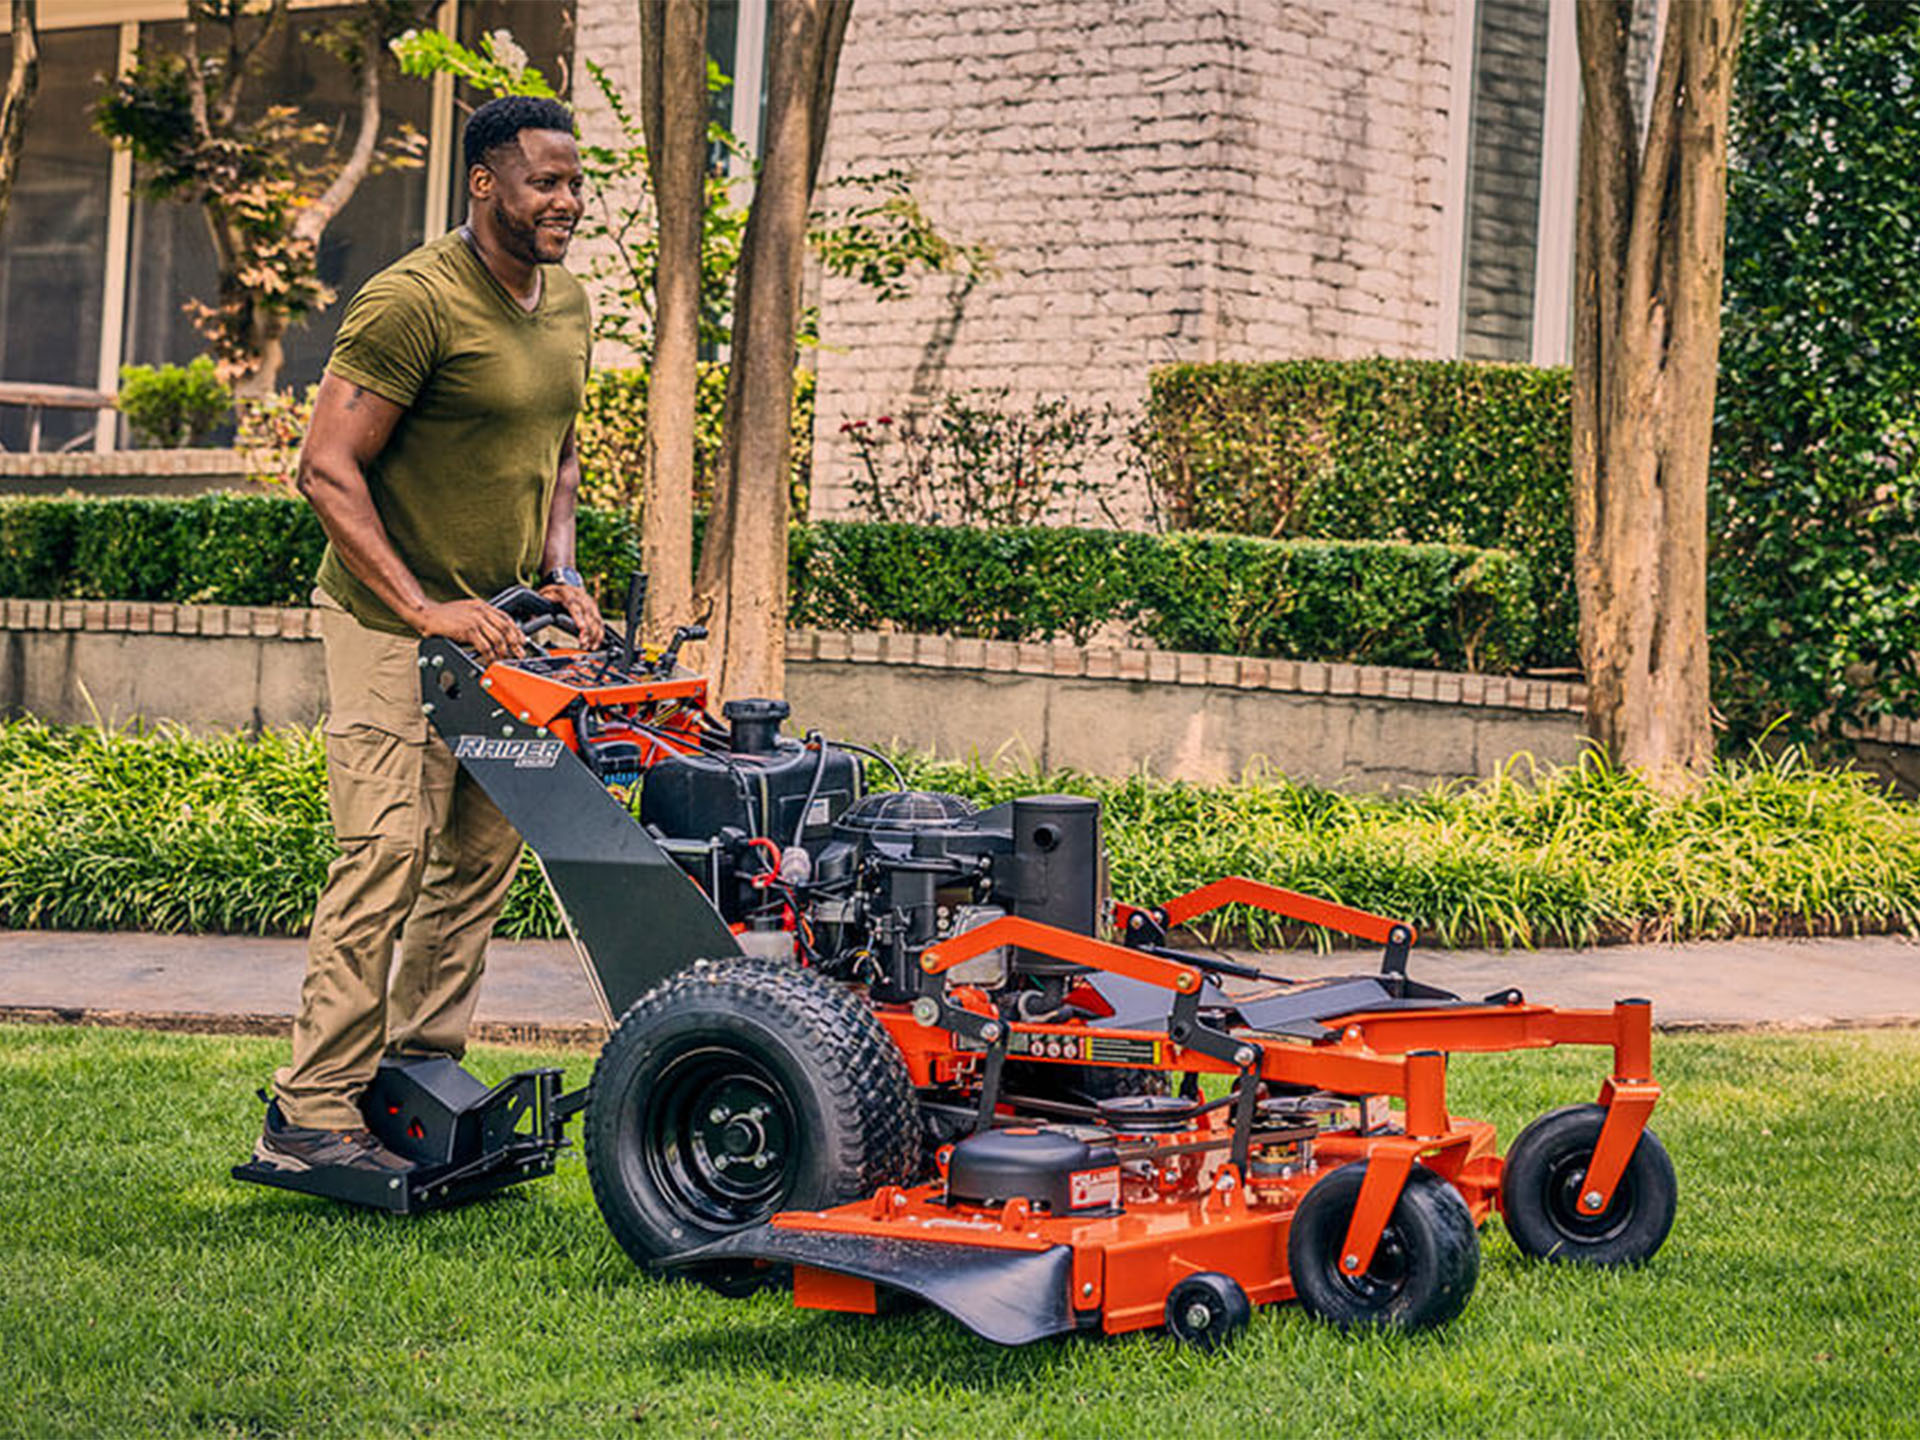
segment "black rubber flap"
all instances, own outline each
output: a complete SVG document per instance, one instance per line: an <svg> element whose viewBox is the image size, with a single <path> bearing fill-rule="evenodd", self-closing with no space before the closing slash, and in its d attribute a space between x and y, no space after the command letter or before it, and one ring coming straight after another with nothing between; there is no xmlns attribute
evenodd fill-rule
<svg viewBox="0 0 1920 1440"><path fill-rule="evenodd" d="M656 1262L660 1268L675 1268L725 1259L754 1259L807 1265L888 1286L929 1302L987 1340L1011 1347L1076 1329L1069 1299L1073 1253L1061 1244L1039 1252L992 1249L962 1244L780 1228L764 1225L737 1233L715 1243Z"/></svg>

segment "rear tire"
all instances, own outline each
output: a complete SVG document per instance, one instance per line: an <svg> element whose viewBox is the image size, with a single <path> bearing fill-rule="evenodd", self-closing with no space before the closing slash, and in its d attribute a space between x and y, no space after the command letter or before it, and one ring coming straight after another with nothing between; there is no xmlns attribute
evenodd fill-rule
<svg viewBox="0 0 1920 1440"><path fill-rule="evenodd" d="M1435 1173L1416 1164L1409 1175L1365 1275L1351 1276L1340 1269L1341 1253L1367 1167L1363 1162L1341 1166L1312 1186L1296 1211L1288 1235L1288 1261L1297 1297L1306 1311L1342 1329L1371 1326L1409 1331L1441 1325L1458 1315L1472 1295L1479 1267L1478 1235L1468 1205L1454 1188Z"/></svg>
<svg viewBox="0 0 1920 1440"><path fill-rule="evenodd" d="M1636 1265L1659 1250L1671 1228L1677 1208L1677 1178L1665 1147L1650 1129L1644 1131L1607 1208L1598 1215L1583 1215L1577 1208L1585 1174L1605 1121L1605 1107L1587 1103L1549 1111L1522 1130L1507 1154L1501 1178L1501 1207L1506 1226L1518 1248L1532 1257L1602 1266Z"/></svg>
<svg viewBox="0 0 1920 1440"><path fill-rule="evenodd" d="M917 1105L903 1060L884 1028L855 992L786 962L741 958L698 962L658 985L630 1007L602 1051L591 1082L583 1129L585 1158L595 1198L618 1244L643 1266L762 1222L780 1209L826 1209L910 1178L920 1161ZM733 1292L770 1272L742 1266L694 1277Z"/></svg>

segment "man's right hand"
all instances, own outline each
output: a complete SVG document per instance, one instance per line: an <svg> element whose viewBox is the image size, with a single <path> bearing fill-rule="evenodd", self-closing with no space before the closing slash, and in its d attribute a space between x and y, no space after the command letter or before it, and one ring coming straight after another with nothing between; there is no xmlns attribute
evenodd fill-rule
<svg viewBox="0 0 1920 1440"><path fill-rule="evenodd" d="M483 665L525 654L526 641L518 627L505 613L483 600L466 599L442 603L429 602L413 621L423 636L448 638L474 651Z"/></svg>

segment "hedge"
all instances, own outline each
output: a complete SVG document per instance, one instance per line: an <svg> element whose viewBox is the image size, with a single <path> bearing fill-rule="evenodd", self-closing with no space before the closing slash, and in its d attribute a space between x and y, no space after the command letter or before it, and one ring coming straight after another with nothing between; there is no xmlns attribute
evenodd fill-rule
<svg viewBox="0 0 1920 1440"><path fill-rule="evenodd" d="M1513 668L1533 643L1532 578L1526 563L1501 552L1462 546L1339 541L1286 541L1190 533L1166 535L1044 527L998 530L842 522L794 525L790 542L792 622L826 628L893 628L1010 640L1069 638L1081 643L1109 624L1170 649L1382 664L1496 670ZM311 510L298 501L271 495L209 495L190 499L0 500L0 594L33 598L87 598L266 605L305 604L324 539ZM619 595L636 549L635 528L625 512L584 508L579 516L579 565L607 603Z"/></svg>
<svg viewBox="0 0 1920 1440"><path fill-rule="evenodd" d="M1526 664L1576 664L1577 616L1572 580L1570 371L1520 366L1375 359L1177 366L1155 370L1150 381L1148 446L1157 487L1174 526L1276 537L1406 540L1469 545L1509 551L1530 565L1537 626Z"/></svg>
<svg viewBox="0 0 1920 1440"><path fill-rule="evenodd" d="M816 521L795 529L792 610L796 622L830 628L899 628L1005 640L1067 638L1084 643L1102 624L1122 622L1136 635L1170 649L1444 668L1509 669L1528 651L1533 633L1530 573L1524 563L1503 553L1457 546L1353 542L1269 541L1243 536L1188 534L1166 535L1046 527L994 530Z"/></svg>
<svg viewBox="0 0 1920 1440"><path fill-rule="evenodd" d="M326 540L316 516L305 503L279 495L223 493L184 499L113 498L92 500L0 498L0 595L22 598L102 598L156 602L286 606L306 604ZM578 566L608 597L623 585L638 546L632 525L623 513L583 508L576 521Z"/></svg>

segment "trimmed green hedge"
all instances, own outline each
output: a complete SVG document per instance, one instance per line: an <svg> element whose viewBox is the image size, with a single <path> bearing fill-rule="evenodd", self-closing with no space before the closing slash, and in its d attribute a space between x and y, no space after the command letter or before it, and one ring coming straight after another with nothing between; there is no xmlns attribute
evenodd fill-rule
<svg viewBox="0 0 1920 1440"><path fill-rule="evenodd" d="M187 499L112 498L92 500L0 498L0 595L25 598L102 598L139 601L277 606L306 604L326 540L316 515L304 502L273 494L210 494ZM578 566L608 596L622 585L637 553L637 535L622 512L582 509L577 521Z"/></svg>
<svg viewBox="0 0 1920 1440"><path fill-rule="evenodd" d="M1533 640L1532 579L1526 564L1504 553L1459 546L1337 541L1271 541L1243 536L1185 533L1168 536L1062 528L989 530L843 522L794 525L790 542L792 622L826 628L898 628L1009 640L1068 638L1082 642L1110 623L1167 648L1364 663L1497 670L1513 668L1528 652ZM0 595L268 605L304 604L324 540L308 506L276 495L210 495L187 500L0 500ZM636 548L636 531L624 511L583 509L579 518L579 563L607 604L619 594Z"/></svg>
<svg viewBox="0 0 1920 1440"><path fill-rule="evenodd" d="M1500 548L1526 560L1531 570L1537 629L1525 662L1535 665L1573 665L1577 652L1577 613L1572 581L1570 371L1470 363L1373 359L1175 366L1151 375L1148 440L1155 481L1177 527L1277 537L1410 540Z"/></svg>
<svg viewBox="0 0 1920 1440"><path fill-rule="evenodd" d="M1135 634L1169 649L1445 668L1508 669L1527 653L1533 636L1531 577L1526 565L1503 553L1454 546L1353 542L1271 541L1242 536L1183 533L1169 536L1063 528L988 530L885 524L819 522L795 529L792 612L796 623L867 630L889 623L908 629L1008 640L1066 637L1082 643L1103 623L1121 621Z"/></svg>

